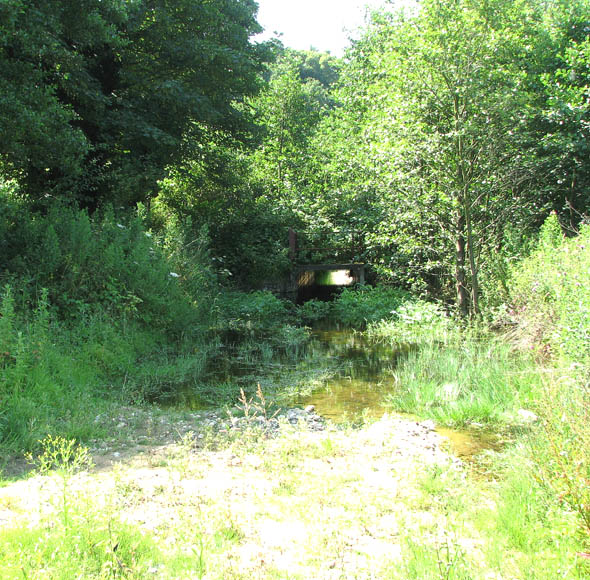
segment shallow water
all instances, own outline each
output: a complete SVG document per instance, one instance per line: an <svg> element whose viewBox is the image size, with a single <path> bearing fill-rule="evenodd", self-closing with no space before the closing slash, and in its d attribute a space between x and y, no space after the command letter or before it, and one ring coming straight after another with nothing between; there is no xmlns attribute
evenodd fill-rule
<svg viewBox="0 0 590 580"><path fill-rule="evenodd" d="M314 405L319 414L336 422L355 421L364 418L379 418L392 410L385 408L382 404L386 394L392 392L395 388L394 372L398 359L415 346L406 344L394 346L370 343L364 339L363 335L347 329L313 330L309 348L317 354L323 353L327 357L341 360L340 370L320 388L305 396L300 396L295 399L295 404L303 406ZM473 430L455 430L441 427L436 429L439 434L448 439L451 450L460 458L471 461L484 450L500 448L496 434Z"/></svg>
<svg viewBox="0 0 590 580"><path fill-rule="evenodd" d="M374 418L382 416L385 412L382 403L384 396L394 388L393 374L398 358L408 350L406 346L393 348L388 345L379 345L369 344L361 334L348 329L332 329L328 330L314 330L307 349L308 356L313 360L323 357L331 361L338 370L325 382L324 386L307 395L295 397L295 404L305 406L311 404L315 406L319 414L337 422L357 419L363 415Z"/></svg>
<svg viewBox="0 0 590 580"><path fill-rule="evenodd" d="M314 405L319 414L337 423L349 422L355 423L368 419L378 419L392 410L382 406L387 394L395 390L394 374L399 359L417 346L410 344L377 344L368 342L362 333L346 328L321 327L312 330L310 339L301 350L298 357L280 355L275 352L265 361L234 351L221 357L210 371L209 381L218 388L225 384L242 386L247 392L252 390L252 385L261 384L263 392L292 392L282 405L301 406ZM459 431L440 427L437 432L448 439L450 447L457 456L470 461L485 449L496 449L498 445L495 435L477 430ZM198 394L190 389L176 397L176 404L186 408L201 409L207 406ZM408 417L417 420L421 418Z"/></svg>

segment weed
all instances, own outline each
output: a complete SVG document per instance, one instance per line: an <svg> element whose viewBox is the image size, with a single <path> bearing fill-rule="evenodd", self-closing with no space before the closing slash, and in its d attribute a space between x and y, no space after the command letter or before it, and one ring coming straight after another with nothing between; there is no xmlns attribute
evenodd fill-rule
<svg viewBox="0 0 590 580"><path fill-rule="evenodd" d="M368 324L382 320L393 319L397 317L395 312L398 307L410 298L410 294L403 290L396 288L381 286L376 287L365 286L354 289L345 288L334 302L330 313L338 322L357 328L361 328Z"/></svg>
<svg viewBox="0 0 590 580"><path fill-rule="evenodd" d="M198 546L192 546L192 551L195 558L194 564L194 568L198 579L200 580L206 576L207 570L207 565L205 557L205 545L202 536L199 536L198 541Z"/></svg>
<svg viewBox="0 0 590 580"><path fill-rule="evenodd" d="M71 479L76 473L88 469L92 466L92 460L87 448L77 444L75 440L67 440L60 436L54 437L49 435L40 442L42 452L35 457L29 453L27 457L29 462L33 464L39 474L46 475L55 471L61 480L61 505L64 528L69 529L69 484Z"/></svg>
<svg viewBox="0 0 590 580"><path fill-rule="evenodd" d="M247 424L250 425L258 419L263 419L265 423L277 416L281 408L273 408L276 406L273 403L269 402L263 393L260 383L258 382L255 397L247 397L243 389L240 389L240 394L236 408L243 416Z"/></svg>

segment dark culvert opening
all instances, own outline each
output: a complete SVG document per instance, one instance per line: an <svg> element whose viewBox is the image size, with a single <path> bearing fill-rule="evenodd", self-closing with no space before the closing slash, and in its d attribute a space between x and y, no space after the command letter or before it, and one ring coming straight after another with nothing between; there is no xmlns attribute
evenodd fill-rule
<svg viewBox="0 0 590 580"><path fill-rule="evenodd" d="M359 282L358 277L350 270L330 270L308 271L303 270L298 274L297 281L297 304L300 305L310 300L314 299L322 301L332 301L340 292L342 288L351 286Z"/></svg>

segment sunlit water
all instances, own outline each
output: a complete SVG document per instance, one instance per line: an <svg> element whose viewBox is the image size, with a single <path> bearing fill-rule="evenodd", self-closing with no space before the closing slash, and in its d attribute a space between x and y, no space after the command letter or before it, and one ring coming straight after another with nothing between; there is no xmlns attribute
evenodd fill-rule
<svg viewBox="0 0 590 580"><path fill-rule="evenodd" d="M383 402L387 394L393 392L395 388L394 374L398 359L415 346L406 344L395 346L371 343L365 340L362 334L347 329L333 330L314 330L309 349L323 354L328 358L341 360L340 369L323 387L305 396L296 397L295 403L299 405L314 405L319 414L336 422L355 421L361 418L379 418L392 410L384 407ZM436 431L448 440L450 447L457 456L470 461L485 449L498 449L498 440L494 434L476 431L456 430L440 427Z"/></svg>
<svg viewBox="0 0 590 580"><path fill-rule="evenodd" d="M348 329L330 330L314 330L307 349L311 359L315 360L322 357L330 361L336 370L323 386L309 394L297 397L295 401L297 405L314 405L319 414L336 422L355 420L364 415L373 418L382 416L386 411L382 404L386 394L394 389L394 379L393 375L398 358L408 350L406 346L393 348L388 345L369 344L362 335Z"/></svg>
<svg viewBox="0 0 590 580"><path fill-rule="evenodd" d="M233 352L231 356L222 356L211 371L210 382L219 385L232 383L242 385L246 391L251 391L252 385L261 384L264 392L280 391L293 393L285 400L285 405L302 406L313 405L320 415L337 423L350 422L354 423L367 419L377 419L392 410L382 405L387 395L395 391L395 370L400 358L417 346L409 344L394 345L369 343L362 334L349 329L327 328L318 328L312 331L310 339L297 357L279 355L275 352L263 363L258 359L249 359L248 355ZM441 428L436 430L449 440L451 448L458 456L469 460L485 449L497 447L496 438L490 434ZM201 406L198 399L184 396L183 400L184 406L196 408Z"/></svg>

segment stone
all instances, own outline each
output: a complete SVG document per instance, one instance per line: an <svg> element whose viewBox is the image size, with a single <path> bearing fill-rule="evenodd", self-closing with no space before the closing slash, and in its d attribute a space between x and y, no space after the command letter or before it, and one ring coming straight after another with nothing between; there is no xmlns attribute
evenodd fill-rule
<svg viewBox="0 0 590 580"><path fill-rule="evenodd" d="M427 431L434 431L435 429L435 423L431 420L425 420L418 424Z"/></svg>
<svg viewBox="0 0 590 580"><path fill-rule="evenodd" d="M531 424L537 422L539 418L534 412L527 410L523 409L519 409L517 412L518 419L525 424Z"/></svg>

